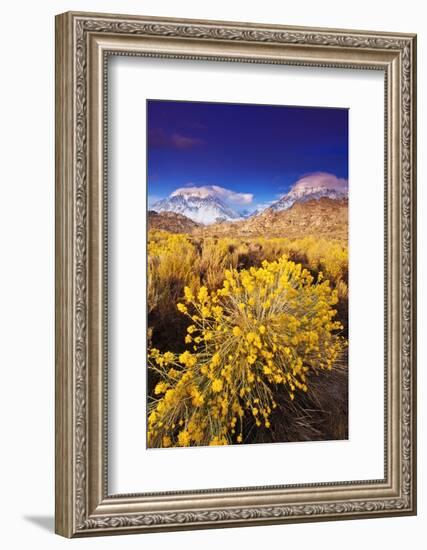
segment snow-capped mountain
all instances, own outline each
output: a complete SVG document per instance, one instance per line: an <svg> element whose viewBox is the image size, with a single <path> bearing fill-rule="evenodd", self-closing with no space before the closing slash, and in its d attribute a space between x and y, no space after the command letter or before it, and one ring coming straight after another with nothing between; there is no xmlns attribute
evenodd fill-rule
<svg viewBox="0 0 427 550"><path fill-rule="evenodd" d="M316 200L325 197L337 200L348 198L348 182L344 179L340 179L328 174L315 174L299 179L293 186L288 193L283 196L269 207L276 211L287 210L294 204L298 202L304 202L310 200Z"/></svg>
<svg viewBox="0 0 427 550"><path fill-rule="evenodd" d="M157 201L149 209L158 212L173 212L181 214L198 223L206 225L223 221L231 221L240 219L242 217L218 197L210 195L200 196L200 193L180 192L175 191L167 198Z"/></svg>
<svg viewBox="0 0 427 550"><path fill-rule="evenodd" d="M253 193L240 193L217 186L189 186L176 189L166 198L159 200L150 206L150 210L160 213L169 212L182 215L198 224L209 225L220 222L239 221L253 218L266 212L287 210L296 203L300 203L325 197L331 199L346 199L348 195L348 183L346 179L338 178L332 174L321 172L317 172L302 177L293 185L289 192L269 206L260 204L256 210L245 207L253 202ZM236 205L234 209L230 204Z"/></svg>

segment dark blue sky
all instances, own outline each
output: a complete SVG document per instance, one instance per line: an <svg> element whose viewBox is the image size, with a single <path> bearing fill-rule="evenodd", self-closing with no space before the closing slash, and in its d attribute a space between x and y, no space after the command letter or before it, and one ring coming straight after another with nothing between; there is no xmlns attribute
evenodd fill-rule
<svg viewBox="0 0 427 550"><path fill-rule="evenodd" d="M340 178L348 178L348 113L346 109L277 106L149 100L147 104L148 138L148 186L149 204L167 196L177 188L189 186L206 186L215 185L240 193L251 193L255 196L248 209L253 210L259 205L273 201L288 191L292 184L305 174L316 172L328 172Z"/></svg>

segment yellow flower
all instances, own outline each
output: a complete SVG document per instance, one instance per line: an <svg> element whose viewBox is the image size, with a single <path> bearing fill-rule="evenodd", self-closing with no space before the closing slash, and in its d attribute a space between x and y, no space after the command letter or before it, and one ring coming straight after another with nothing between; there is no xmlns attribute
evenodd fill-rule
<svg viewBox="0 0 427 550"><path fill-rule="evenodd" d="M186 286L184 289L184 295L187 302L191 302L194 298L193 294L190 288Z"/></svg>
<svg viewBox="0 0 427 550"><path fill-rule="evenodd" d="M215 353L212 357L211 365L214 367L218 365L220 362L220 357L219 353Z"/></svg>
<svg viewBox="0 0 427 550"><path fill-rule="evenodd" d="M212 311L215 316L215 317L220 318L223 312L223 308L220 306L214 306L213 308L212 306Z"/></svg>
<svg viewBox="0 0 427 550"><path fill-rule="evenodd" d="M239 337L241 334L241 330L239 326L235 326L232 331L234 336L237 337Z"/></svg>
<svg viewBox="0 0 427 550"><path fill-rule="evenodd" d="M209 445L212 446L223 445L227 445L227 440L223 437L215 437L210 441Z"/></svg>
<svg viewBox="0 0 427 550"><path fill-rule="evenodd" d="M163 356L164 361L166 365L174 361L175 357L175 355L174 354L170 352L166 352Z"/></svg>
<svg viewBox="0 0 427 550"><path fill-rule="evenodd" d="M154 393L157 395L164 393L165 393L168 388L168 384L164 382L160 382L155 386Z"/></svg>
<svg viewBox="0 0 427 550"><path fill-rule="evenodd" d="M180 355L179 358L180 363L181 363L187 366L187 367L191 367L195 365L197 361L197 357L186 350L185 352Z"/></svg>
<svg viewBox="0 0 427 550"><path fill-rule="evenodd" d="M222 380L217 378L217 379L214 380L212 384L212 390L217 393L218 393L222 390L223 386L223 382Z"/></svg>
<svg viewBox="0 0 427 550"><path fill-rule="evenodd" d="M176 401L176 391L173 389L168 389L165 394L164 399L166 403L172 403Z"/></svg>
<svg viewBox="0 0 427 550"><path fill-rule="evenodd" d="M178 436L178 442L179 446L186 447L184 446L189 446L190 442L190 436L187 430L181 430Z"/></svg>
<svg viewBox="0 0 427 550"><path fill-rule="evenodd" d="M159 351L157 348L151 348L151 350L149 352L149 356L153 358L154 358L158 356L160 352Z"/></svg>
<svg viewBox="0 0 427 550"><path fill-rule="evenodd" d="M176 378L179 374L179 373L180 372L173 368L170 368L168 372L168 376L172 378Z"/></svg>
<svg viewBox="0 0 427 550"><path fill-rule="evenodd" d="M192 404L196 407L200 407L204 402L204 398L197 388L193 388L191 391L192 399Z"/></svg>
<svg viewBox="0 0 427 550"><path fill-rule="evenodd" d="M246 337L247 342L251 343L252 342L253 342L256 337L256 334L253 332L249 332Z"/></svg>
<svg viewBox="0 0 427 550"><path fill-rule="evenodd" d="M199 291L198 294L198 299L200 303L204 303L207 300L208 296L208 292L206 287L204 286L202 286Z"/></svg>
<svg viewBox="0 0 427 550"><path fill-rule="evenodd" d="M177 308L181 313L185 313L184 314L188 312L187 308L188 307L181 303L179 303L177 304Z"/></svg>

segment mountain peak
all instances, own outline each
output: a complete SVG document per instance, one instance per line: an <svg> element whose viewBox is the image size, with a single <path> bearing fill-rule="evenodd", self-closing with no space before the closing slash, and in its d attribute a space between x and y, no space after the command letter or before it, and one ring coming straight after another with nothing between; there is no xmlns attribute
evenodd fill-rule
<svg viewBox="0 0 427 550"><path fill-rule="evenodd" d="M262 213L262 209L253 211L243 207L252 203L253 194L238 192L215 185L194 186L190 185L176 189L168 197L155 202L150 209L158 213L165 212L172 212L182 215L198 224L209 225L221 222L236 221L253 217ZM269 211L277 211L286 210L298 203L325 198L339 200L348 199L348 181L325 172L318 172L304 176L296 181L288 193L284 195L269 207ZM239 210L235 210L230 204L241 206Z"/></svg>
<svg viewBox="0 0 427 550"><path fill-rule="evenodd" d="M323 197L336 200L348 199L348 181L343 178L338 178L332 174L321 172L305 175L297 181L291 188L290 191L273 204L270 208L277 211L289 209L294 204L298 202L304 202L310 200L317 200Z"/></svg>
<svg viewBox="0 0 427 550"><path fill-rule="evenodd" d="M151 210L158 212L173 212L183 215L197 223L207 225L223 221L230 221L240 219L240 215L231 208L223 201L218 197L207 192L203 192L203 189L191 188L183 188L175 191L167 198L158 201L151 206Z"/></svg>

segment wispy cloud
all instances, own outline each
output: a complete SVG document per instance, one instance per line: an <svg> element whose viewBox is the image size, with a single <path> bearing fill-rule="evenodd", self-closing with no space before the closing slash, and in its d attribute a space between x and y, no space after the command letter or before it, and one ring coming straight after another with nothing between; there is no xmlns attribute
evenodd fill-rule
<svg viewBox="0 0 427 550"><path fill-rule="evenodd" d="M252 203L253 199L253 193L241 193L215 185L196 186L190 183L186 186L175 190L170 196L183 195L189 195L204 198L211 196L218 198L228 203L239 205L248 205Z"/></svg>
<svg viewBox="0 0 427 550"><path fill-rule="evenodd" d="M203 139L177 133L169 134L161 128L154 128L149 131L148 138L148 142L149 146L159 148L186 149L190 149L204 144L205 143Z"/></svg>
<svg viewBox="0 0 427 550"><path fill-rule="evenodd" d="M339 191L348 189L348 180L344 178L339 178L333 174L325 172L316 172L307 174L298 179L292 188L297 188L301 189L313 187L320 187L324 188L333 189Z"/></svg>

